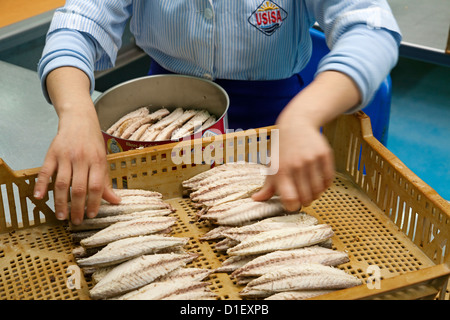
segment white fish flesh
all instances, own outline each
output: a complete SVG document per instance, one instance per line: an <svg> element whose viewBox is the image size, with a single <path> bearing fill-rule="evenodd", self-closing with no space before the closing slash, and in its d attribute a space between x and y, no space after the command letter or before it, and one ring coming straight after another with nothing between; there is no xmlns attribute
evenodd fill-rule
<svg viewBox="0 0 450 320"><path fill-rule="evenodd" d="M149 114L149 115L142 117L139 118L128 126L124 131L120 137L123 139L127 139L131 137L134 132L141 126L148 123L153 123L159 120L170 113L167 109L163 108L162 108L158 110Z"/></svg>
<svg viewBox="0 0 450 320"><path fill-rule="evenodd" d="M284 250L300 248L320 243L331 238L334 234L332 229L329 225L323 224L300 227L292 227L283 229L269 230L247 238L236 246L227 250L228 255L240 255L259 254L266 253L278 250Z"/></svg>
<svg viewBox="0 0 450 320"><path fill-rule="evenodd" d="M160 250L185 245L189 240L189 238L173 237L157 235L150 235L148 236L142 236L126 238L111 242L95 254L89 257L77 260L77 264L81 267L103 267L118 264L127 260L129 260L139 256L157 252Z"/></svg>
<svg viewBox="0 0 450 320"><path fill-rule="evenodd" d="M118 129L120 125L122 125L125 120L136 117L141 117L145 116L149 114L149 111L147 107L142 107L138 109L127 114L123 116L118 120L109 128L105 131L109 134L114 134L114 132Z"/></svg>
<svg viewBox="0 0 450 320"><path fill-rule="evenodd" d="M106 274L90 291L90 295L92 299L102 299L114 297L144 286L180 267L182 267L197 257L197 255L189 254L176 254L170 253L168 254L159 254L143 255L118 265Z"/></svg>
<svg viewBox="0 0 450 320"><path fill-rule="evenodd" d="M221 231L221 236L240 242L250 236L252 236L266 231L296 226L307 226L316 225L319 221L314 217L303 212L299 212L301 213L267 218L262 220L245 226L235 227L228 228Z"/></svg>
<svg viewBox="0 0 450 320"><path fill-rule="evenodd" d="M234 240L226 238L216 243L215 248L216 250L221 251L225 251L230 248L233 247L239 243L239 241Z"/></svg>
<svg viewBox="0 0 450 320"><path fill-rule="evenodd" d="M132 117L127 119L122 122L118 128L114 131L112 135L113 135L120 138L129 126L130 126L137 121L141 120L141 116L136 116L138 117Z"/></svg>
<svg viewBox="0 0 450 320"><path fill-rule="evenodd" d="M212 273L212 270L200 268L196 268L192 267L190 268L184 267L186 268L179 268L162 277L158 279L159 282L170 281L202 281Z"/></svg>
<svg viewBox="0 0 450 320"><path fill-rule="evenodd" d="M173 133L171 138L174 139L179 139L185 136L192 134L196 129L201 128L202 124L211 116L207 110L198 110L194 116L188 121L175 131Z"/></svg>
<svg viewBox="0 0 450 320"><path fill-rule="evenodd" d="M142 189L113 189L114 193L120 196L120 197L137 196L145 196L149 197L162 198L162 194L160 192Z"/></svg>
<svg viewBox="0 0 450 320"><path fill-rule="evenodd" d="M200 218L207 214L208 213L212 215L221 214L219 213L225 212L235 207L242 206L249 203L253 203L254 201L253 199L249 197L250 198L243 198L234 200L224 203L217 204L212 207L203 207L202 210L197 213L198 217ZM196 203L191 203L194 204ZM228 226L231 227L233 226Z"/></svg>
<svg viewBox="0 0 450 320"><path fill-rule="evenodd" d="M219 225L229 225L238 226L256 220L286 214L290 214L285 209L278 197L274 197L266 201L255 201L251 199L247 202L243 203L238 206L232 207L224 211L215 212L210 210L200 218L210 220Z"/></svg>
<svg viewBox="0 0 450 320"><path fill-rule="evenodd" d="M214 293L207 288L206 287L204 288L200 288L196 290L191 290L184 292L177 293L169 296L162 299L160 300L216 300L218 295Z"/></svg>
<svg viewBox="0 0 450 320"><path fill-rule="evenodd" d="M189 292L198 290L203 291L209 284L205 282L195 281L186 281L164 282L153 282L143 287L128 293L124 295L116 298L119 300L159 300L170 299L170 297L175 296Z"/></svg>
<svg viewBox="0 0 450 320"><path fill-rule="evenodd" d="M229 170L240 170L240 172L245 172L245 171L257 169L258 170L265 168L263 165L254 163L244 162L229 162L209 169L190 178L183 181L182 186L186 188L196 188L198 184L201 181L222 171Z"/></svg>
<svg viewBox="0 0 450 320"><path fill-rule="evenodd" d="M125 214L147 210L159 210L168 209L174 211L173 207L169 204L159 199L145 197L149 199L140 203L136 203L116 204L118 205L112 204L108 204L100 205L97 215L97 217L103 217L113 215Z"/></svg>
<svg viewBox="0 0 450 320"><path fill-rule="evenodd" d="M226 237L222 234L227 230L232 228L234 227L228 226L218 226L214 228L213 228L198 238L201 240L212 240L224 238Z"/></svg>
<svg viewBox="0 0 450 320"><path fill-rule="evenodd" d="M117 222L128 221L135 219L146 217L166 216L172 213L172 209L161 209L159 210L146 210L116 215L108 216L97 218L88 218L83 220L81 224L75 225L69 222L69 230L72 231L98 230L109 226Z"/></svg>
<svg viewBox="0 0 450 320"><path fill-rule="evenodd" d="M288 291L277 293L265 298L264 300L304 300L308 299L333 292L336 290L300 290L298 291Z"/></svg>
<svg viewBox="0 0 450 320"><path fill-rule="evenodd" d="M205 178L201 180L194 184L191 188L194 192L191 193L194 197L195 195L207 192L211 190L231 184L239 184L239 182L246 180L253 180L259 183L264 182L265 176L261 175L259 171L258 166L252 165L250 169L246 170L242 168L234 170L228 170L220 171L213 175Z"/></svg>
<svg viewBox="0 0 450 320"><path fill-rule="evenodd" d="M234 185L233 184L224 186L223 188L214 189L214 191L208 192L191 197L191 201L199 202L207 206L212 206L220 200L224 198L233 194L244 192L248 196L262 188L264 181L260 182L255 181L251 180L247 181L245 179L242 183Z"/></svg>
<svg viewBox="0 0 450 320"><path fill-rule="evenodd" d="M262 185L264 182L264 178L260 177L256 177L252 175L240 175L238 176L233 176L226 178L221 179L207 184L203 184L198 188L194 191L190 193L190 197L194 202L199 197L203 195L210 194L218 193L220 189L225 188L229 188L245 184L255 184Z"/></svg>
<svg viewBox="0 0 450 320"><path fill-rule="evenodd" d="M146 218L141 218L115 223L99 231L91 236L80 241L80 244L85 247L93 247L102 246L114 241L121 239L152 234L162 231L170 227L176 223L177 219L173 217L144 217Z"/></svg>
<svg viewBox="0 0 450 320"><path fill-rule="evenodd" d="M216 117L215 115L211 115L202 125L200 128L194 130L194 134L198 132L200 132L204 130L213 125L216 121Z"/></svg>
<svg viewBox="0 0 450 320"><path fill-rule="evenodd" d="M157 141L170 139L174 131L182 126L185 122L190 120L191 118L195 116L196 112L195 110L185 110L182 115L181 115L167 126L161 130L161 131L155 138Z"/></svg>
<svg viewBox="0 0 450 320"><path fill-rule="evenodd" d="M345 263L349 261L348 255L344 252L325 248L316 245L299 249L295 249L282 251L275 251L255 258L232 273L231 277L258 277L274 270L293 265L305 263L317 263L329 266L336 266Z"/></svg>
<svg viewBox="0 0 450 320"><path fill-rule="evenodd" d="M140 139L142 141L153 141L160 132L171 123L177 119L182 115L183 115L184 111L182 108L177 108L174 110L168 115L149 127L145 133L144 133Z"/></svg>
<svg viewBox="0 0 450 320"><path fill-rule="evenodd" d="M278 292L302 290L318 290L341 289L356 286L362 283L358 278L352 275L348 274L344 271L334 267L326 266L319 264L298 264L292 266L272 271L261 276L249 282L245 288L239 293L243 296L268 296Z"/></svg>
<svg viewBox="0 0 450 320"><path fill-rule="evenodd" d="M222 198L216 199L202 203L203 207L207 209L206 210L204 213L209 210L208 209L209 208L221 205L227 203L242 199L251 199L252 194L253 194L259 190L260 190L262 186L258 185L253 186L255 187L244 188L240 191L233 192L230 194Z"/></svg>
<svg viewBox="0 0 450 320"><path fill-rule="evenodd" d="M158 278L158 281L202 281L214 271L206 269L198 268L178 268L164 276ZM115 266L111 266L96 268L91 277L94 284L98 283L104 276L112 270ZM172 253L185 254L185 252L178 247L172 247L169 252L164 252L167 251L163 249L157 253Z"/></svg>
<svg viewBox="0 0 450 320"><path fill-rule="evenodd" d="M217 273L223 272L226 273L230 273L242 267L260 255L249 255L247 256L232 256L223 261L221 266L215 269L214 272Z"/></svg>
<svg viewBox="0 0 450 320"><path fill-rule="evenodd" d="M152 124L148 123L140 126L129 138L129 140L132 140L139 141L140 139L150 126Z"/></svg>
<svg viewBox="0 0 450 320"><path fill-rule="evenodd" d="M160 198L155 196L139 195L129 195L121 197L121 198L119 205L142 204L147 203L164 203L164 201ZM118 205L107 203L100 205L102 206L109 205L113 206L117 206Z"/></svg>
<svg viewBox="0 0 450 320"><path fill-rule="evenodd" d="M101 279L105 277L107 273L108 273L116 267L115 265L112 266L96 268L96 270L92 273L91 278L93 284L97 284Z"/></svg>

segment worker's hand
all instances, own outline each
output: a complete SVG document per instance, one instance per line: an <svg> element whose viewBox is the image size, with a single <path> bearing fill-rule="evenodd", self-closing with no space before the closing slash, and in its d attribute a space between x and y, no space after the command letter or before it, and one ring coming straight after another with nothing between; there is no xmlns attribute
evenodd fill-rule
<svg viewBox="0 0 450 320"><path fill-rule="evenodd" d="M111 203L118 204L121 198L113 192L109 179L105 147L94 106L89 93L89 81L84 73L75 68L59 68L51 72L47 78L48 91L59 118L58 132L50 146L38 176L34 191L35 198L42 199L47 192L50 179L56 174L54 189L55 215L60 220L68 219L70 211L70 218L74 224L81 224L85 213L90 219L97 215L102 198ZM71 191L70 210L68 206L68 199L70 187Z"/></svg>
<svg viewBox="0 0 450 320"><path fill-rule="evenodd" d="M320 132L321 127L344 112L357 105L360 100L360 92L353 80L346 75L335 71L325 71L317 76L313 82L290 101L278 118L276 123L279 130L279 151L271 150L271 169L279 167L276 173L268 176L262 189L253 195L253 199L259 201L267 200L274 195L278 194L287 210L294 211L309 205L321 195L332 183L335 173L333 152L327 140Z"/></svg>
<svg viewBox="0 0 450 320"><path fill-rule="evenodd" d="M46 193L50 179L56 172L54 188L54 200L56 217L60 220L68 219L70 210L70 219L75 224L79 224L83 219L86 210L87 217L92 218L96 216L102 198L113 203L118 203L121 199L113 193L109 180L107 166L105 147L101 134L96 125L89 124L85 119L76 122L75 117L69 117L60 120L59 130L51 144L38 176L35 188L35 197L40 198ZM69 211L68 204L68 194L71 186L71 202Z"/></svg>
<svg viewBox="0 0 450 320"><path fill-rule="evenodd" d="M288 211L293 211L298 210L303 206L308 206L322 194L332 183L334 176L334 159L332 150L325 138L320 133L320 129L314 127L309 123L302 123L298 121L279 121L278 125L279 131L279 154L272 153L272 160L271 168L279 168L275 174L267 176L266 181L263 187L258 193L254 194L253 198L258 201L267 200L275 194L279 195L283 204Z"/></svg>

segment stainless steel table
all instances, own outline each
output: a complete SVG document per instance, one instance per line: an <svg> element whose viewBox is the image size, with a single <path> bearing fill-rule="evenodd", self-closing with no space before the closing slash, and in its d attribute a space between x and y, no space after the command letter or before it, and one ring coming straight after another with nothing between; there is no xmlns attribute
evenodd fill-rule
<svg viewBox="0 0 450 320"><path fill-rule="evenodd" d="M57 131L58 118L52 105L48 104L42 93L39 79L37 73L21 67L0 61L0 157L14 170L18 170L32 168L41 166L45 157L46 152ZM93 99L100 94L96 91Z"/></svg>

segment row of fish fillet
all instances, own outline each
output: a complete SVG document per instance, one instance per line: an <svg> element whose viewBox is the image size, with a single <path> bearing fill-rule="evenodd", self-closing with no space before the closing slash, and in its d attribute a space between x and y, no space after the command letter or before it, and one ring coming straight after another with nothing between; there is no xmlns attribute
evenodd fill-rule
<svg viewBox="0 0 450 320"><path fill-rule="evenodd" d="M176 217L170 215L175 212L171 205L163 200L161 194L157 192L137 189L118 189L114 191L122 197L121 204L115 205L105 202L101 204L98 217L90 219L85 219L81 225L69 225L73 240L79 245L73 249L73 254L77 263L84 272L85 276L91 276L94 285L89 292L92 299L156 300L180 299L215 299L216 295L208 288L209 283L204 281L212 271L204 269L189 267L185 266L198 256L186 251L185 246L190 238L171 236L171 228L177 221Z"/></svg>
<svg viewBox="0 0 450 320"><path fill-rule="evenodd" d="M105 131L107 133L120 138L138 141L158 141L172 139L179 139L200 132L209 127L216 122L216 117L205 110L184 109L180 107L170 111L163 107L156 110L157 111L150 112L148 107L141 107L125 115L118 120Z"/></svg>
<svg viewBox="0 0 450 320"><path fill-rule="evenodd" d="M216 241L215 248L220 251L224 251L229 256L215 272L228 272L238 285L246 285L239 294L244 298L287 299L306 299L336 290L360 285L361 281L356 277L336 267L348 262L349 258L347 253L332 249L331 239L334 234L332 228L326 224L320 224L316 218L301 211L287 213L278 197L262 202L257 202L251 199L251 195L262 187L264 180L264 168L261 164L245 163L224 164L197 175L183 182L183 186L189 190L189 195L193 204L198 210L197 216L201 220L208 220L214 227L200 238L206 241Z"/></svg>

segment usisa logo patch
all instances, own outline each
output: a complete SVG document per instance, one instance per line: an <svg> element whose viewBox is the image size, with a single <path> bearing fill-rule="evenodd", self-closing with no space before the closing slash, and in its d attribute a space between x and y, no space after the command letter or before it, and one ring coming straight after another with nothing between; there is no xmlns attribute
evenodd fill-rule
<svg viewBox="0 0 450 320"><path fill-rule="evenodd" d="M284 21L287 17L287 12L282 8L275 3L271 1L263 1L248 19L249 23L255 27L260 31L266 35L271 36L274 32L280 28Z"/></svg>

